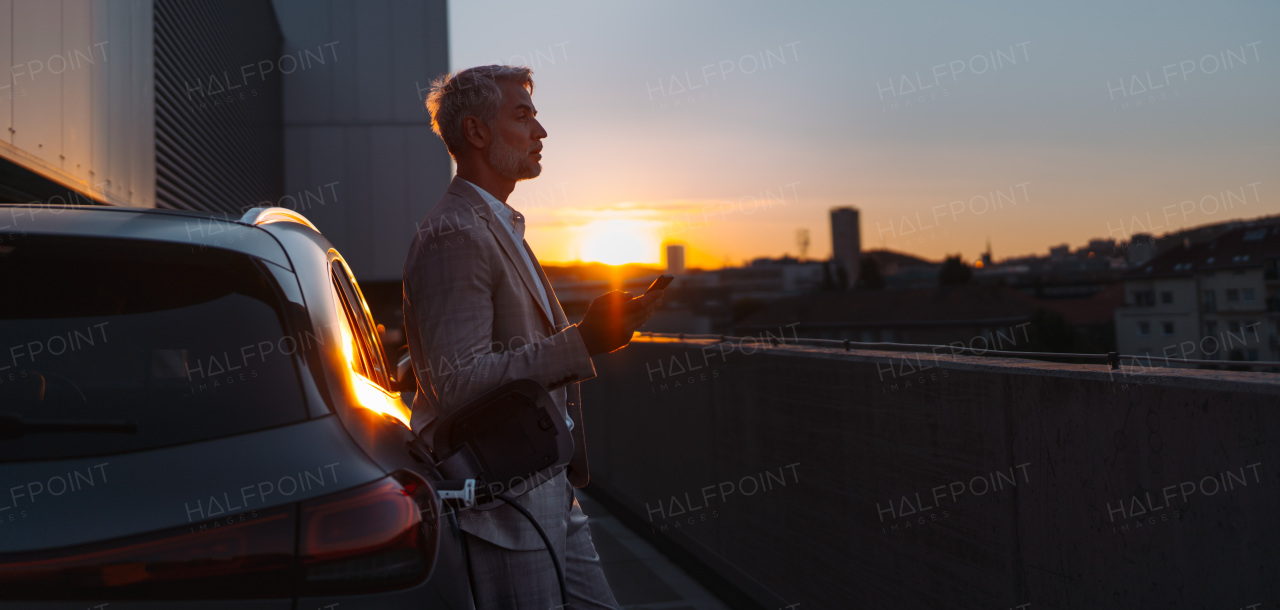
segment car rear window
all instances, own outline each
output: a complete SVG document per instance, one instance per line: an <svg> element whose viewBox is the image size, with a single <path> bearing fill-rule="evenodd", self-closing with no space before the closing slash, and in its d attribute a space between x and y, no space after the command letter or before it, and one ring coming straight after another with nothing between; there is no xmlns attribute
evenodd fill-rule
<svg viewBox="0 0 1280 610"><path fill-rule="evenodd" d="M295 360L315 334L289 332L278 286L263 262L244 254L201 246L136 240L29 235L0 245L0 398L0 461L67 458L132 451L255 431L307 418ZM123 429L97 424L129 422ZM90 430L69 428L75 422L87 424Z"/></svg>

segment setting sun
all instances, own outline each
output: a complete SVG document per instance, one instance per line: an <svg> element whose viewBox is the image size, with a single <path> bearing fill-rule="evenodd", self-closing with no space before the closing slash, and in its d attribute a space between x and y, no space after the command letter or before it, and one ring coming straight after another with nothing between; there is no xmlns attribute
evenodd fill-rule
<svg viewBox="0 0 1280 610"><path fill-rule="evenodd" d="M659 259L659 242L652 222L632 219L605 219L592 221L582 227L578 241L581 260L616 265L631 263L652 263Z"/></svg>

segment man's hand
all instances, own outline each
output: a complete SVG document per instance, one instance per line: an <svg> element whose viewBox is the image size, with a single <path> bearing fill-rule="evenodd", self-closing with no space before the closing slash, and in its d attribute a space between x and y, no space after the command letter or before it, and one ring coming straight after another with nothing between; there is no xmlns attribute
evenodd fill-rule
<svg viewBox="0 0 1280 610"><path fill-rule="evenodd" d="M654 312L661 301L663 290L654 290L634 299L630 293L615 290L607 293L593 300L583 318L577 325L588 352L592 356L617 350L627 345L634 333Z"/></svg>

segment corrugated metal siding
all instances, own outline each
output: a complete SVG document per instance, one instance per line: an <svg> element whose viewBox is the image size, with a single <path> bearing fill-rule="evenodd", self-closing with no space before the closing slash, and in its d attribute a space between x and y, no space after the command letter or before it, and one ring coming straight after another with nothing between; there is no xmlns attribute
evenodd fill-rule
<svg viewBox="0 0 1280 610"><path fill-rule="evenodd" d="M278 201L283 191L282 69L291 65L282 59L282 39L271 2L220 2L212 0L155 0L156 196L157 207L236 213L259 204Z"/></svg>

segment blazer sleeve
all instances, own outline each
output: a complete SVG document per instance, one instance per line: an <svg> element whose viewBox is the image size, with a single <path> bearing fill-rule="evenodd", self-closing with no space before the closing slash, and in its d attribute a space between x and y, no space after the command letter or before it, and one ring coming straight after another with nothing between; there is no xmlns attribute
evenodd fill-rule
<svg viewBox="0 0 1280 610"><path fill-rule="evenodd" d="M492 296L492 271L489 255L471 233L455 234L447 243L415 242L419 249L405 279L419 333L421 353L428 362L415 364L420 382L429 382L439 399L443 415L482 393L507 382L523 378L532 379L550 391L560 386L592 378L597 374L577 326L573 324L554 334L509 350L495 351L503 345L493 341L495 311Z"/></svg>

